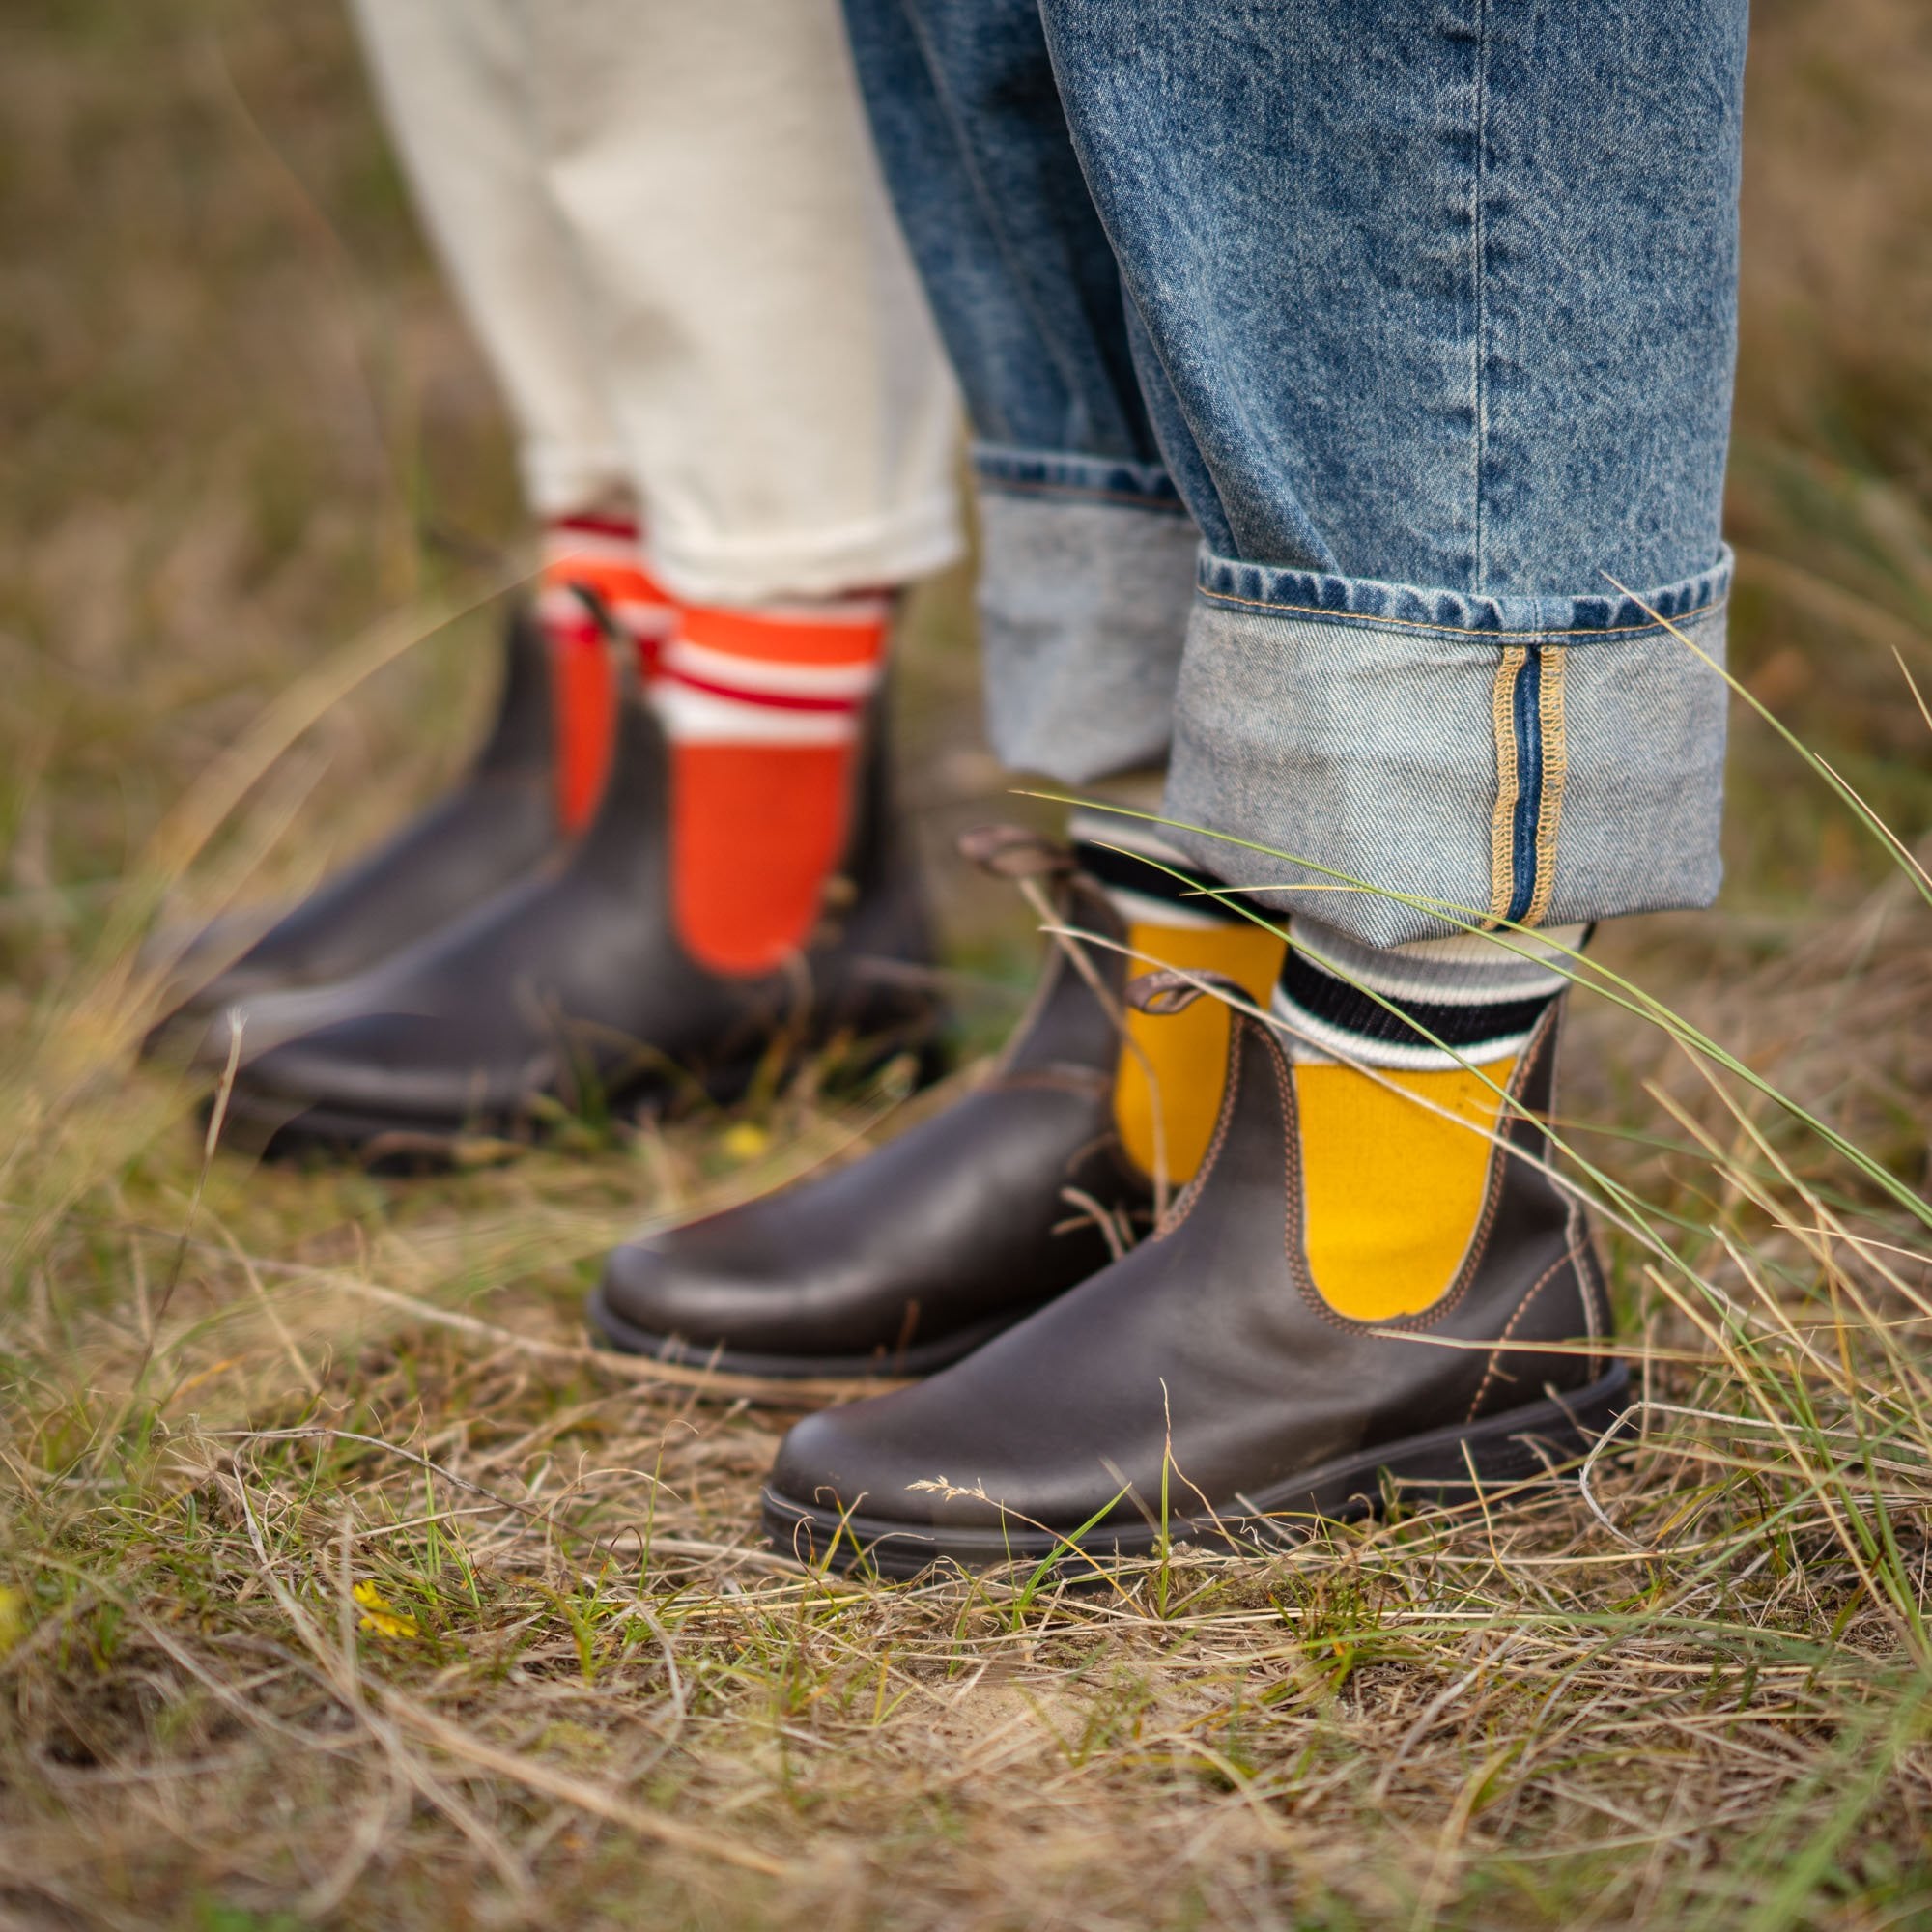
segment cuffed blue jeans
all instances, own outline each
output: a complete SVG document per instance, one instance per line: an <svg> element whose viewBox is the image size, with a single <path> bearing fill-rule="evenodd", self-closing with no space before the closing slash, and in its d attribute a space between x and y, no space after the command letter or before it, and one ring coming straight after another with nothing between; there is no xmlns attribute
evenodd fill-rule
<svg viewBox="0 0 1932 1932"><path fill-rule="evenodd" d="M1719 529L1735 340L1736 218L1746 0L1608 0L1579 8L1486 0L845 0L859 71L891 188L967 397L976 436L990 728L1001 756L1074 786L1168 756L1166 816L1223 836L1181 835L1191 857L1221 876L1385 946L1452 929L1431 912L1552 924L1709 901L1716 892L1726 691L1720 674L1730 561Z"/></svg>

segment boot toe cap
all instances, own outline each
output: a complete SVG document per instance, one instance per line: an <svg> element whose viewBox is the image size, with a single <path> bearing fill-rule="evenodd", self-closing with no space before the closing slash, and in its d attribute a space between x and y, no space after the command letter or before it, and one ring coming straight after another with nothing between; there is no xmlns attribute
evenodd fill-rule
<svg viewBox="0 0 1932 1932"><path fill-rule="evenodd" d="M877 1401L821 1410L800 1421L786 1434L769 1475L768 1488L776 1496L811 1511L916 1525L930 1523L934 1492L912 1489L903 1463L867 1425ZM943 1471L927 1471L927 1478L943 1480Z"/></svg>
<svg viewBox="0 0 1932 1932"><path fill-rule="evenodd" d="M338 1020L307 1032L285 1030L257 1057L249 1057L241 1087L255 1101L315 1111L338 1111L455 1129L469 1123L491 1124L519 1112L547 1088L549 1065L495 1064L466 1029L426 1015L393 1013Z"/></svg>
<svg viewBox="0 0 1932 1932"><path fill-rule="evenodd" d="M974 1429L962 1429L948 1398L952 1370L922 1384L813 1413L796 1424L781 1443L767 1485L773 1496L820 1516L848 1517L868 1534L934 1529L994 1534L1029 1526L1035 1519L1059 1521L1092 1485L1075 1480L1069 1444L1055 1458L1007 1454ZM991 1434L1000 1434L996 1413Z"/></svg>
<svg viewBox="0 0 1932 1932"><path fill-rule="evenodd" d="M610 1255L592 1307L592 1321L610 1341L638 1353L717 1355L720 1366L750 1373L871 1374L889 1369L895 1341L907 1327L907 1296L868 1266L862 1243L843 1254L813 1260L797 1246L773 1246L766 1224L772 1203L754 1204L623 1245Z"/></svg>
<svg viewBox="0 0 1932 1932"><path fill-rule="evenodd" d="M740 1343L748 1313L755 1318L758 1284L748 1284L682 1250L674 1233L667 1237L634 1240L614 1249L605 1263L597 1295L599 1321L619 1347L645 1348L660 1341L676 1341L700 1348Z"/></svg>

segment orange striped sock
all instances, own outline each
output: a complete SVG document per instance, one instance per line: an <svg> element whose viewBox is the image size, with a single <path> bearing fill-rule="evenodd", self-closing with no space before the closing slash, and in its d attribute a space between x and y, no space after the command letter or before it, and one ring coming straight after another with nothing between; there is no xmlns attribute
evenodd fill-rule
<svg viewBox="0 0 1932 1932"><path fill-rule="evenodd" d="M567 832L581 831L594 812L606 781L615 723L615 694L605 633L578 591L591 591L638 650L640 674L647 680L675 620L674 606L646 567L637 522L611 514L584 514L554 520L545 529L538 611L552 653L556 738L557 816Z"/></svg>
<svg viewBox="0 0 1932 1932"><path fill-rule="evenodd" d="M671 748L672 909L680 940L696 960L719 973L753 973L769 969L805 941L818 915L825 883L843 853L850 824L857 751L866 704L882 671L891 601L881 595L746 609L685 608L662 657L652 695Z"/></svg>

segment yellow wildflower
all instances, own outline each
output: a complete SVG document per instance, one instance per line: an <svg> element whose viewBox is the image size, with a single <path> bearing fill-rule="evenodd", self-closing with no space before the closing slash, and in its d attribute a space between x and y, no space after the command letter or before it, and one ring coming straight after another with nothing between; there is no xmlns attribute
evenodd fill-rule
<svg viewBox="0 0 1932 1932"><path fill-rule="evenodd" d="M735 1123L722 1137L721 1146L724 1152L734 1161L746 1162L756 1158L767 1151L772 1140L768 1129L748 1121Z"/></svg>
<svg viewBox="0 0 1932 1932"><path fill-rule="evenodd" d="M413 1616L397 1612L372 1582L362 1581L354 1585L352 1595L364 1611L358 1623L362 1629L394 1639L413 1639L420 1634Z"/></svg>

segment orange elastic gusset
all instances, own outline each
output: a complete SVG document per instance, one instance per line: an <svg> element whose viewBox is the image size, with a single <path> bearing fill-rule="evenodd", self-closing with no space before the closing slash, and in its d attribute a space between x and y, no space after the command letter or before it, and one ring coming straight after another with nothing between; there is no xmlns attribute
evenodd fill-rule
<svg viewBox="0 0 1932 1932"><path fill-rule="evenodd" d="M671 750L672 909L680 940L695 960L716 972L744 975L769 970L806 940L816 919L825 880L838 861L847 834L854 745L674 744Z"/></svg>
<svg viewBox="0 0 1932 1932"><path fill-rule="evenodd" d="M568 834L582 831L594 814L608 780L616 723L616 693L609 649L601 634L591 627L581 633L552 636L550 641L554 720L556 808L560 824Z"/></svg>

